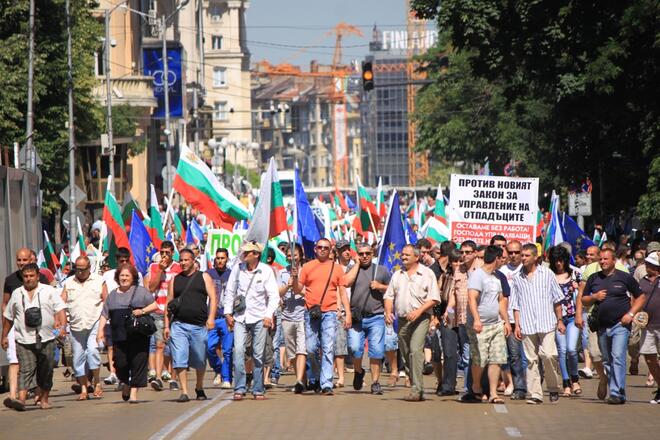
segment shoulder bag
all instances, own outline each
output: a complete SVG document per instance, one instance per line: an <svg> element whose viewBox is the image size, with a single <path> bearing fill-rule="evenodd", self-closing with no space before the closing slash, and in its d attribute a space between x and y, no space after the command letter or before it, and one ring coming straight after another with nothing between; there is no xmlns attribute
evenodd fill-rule
<svg viewBox="0 0 660 440"><path fill-rule="evenodd" d="M197 276L198 272L197 271L194 275L190 276L181 295L175 298L168 302L167 307L168 317L171 322L176 316L181 304L182 298L187 292L193 280ZM173 283L176 277L172 279Z"/></svg>
<svg viewBox="0 0 660 440"><path fill-rule="evenodd" d="M238 288L239 284L240 272L241 272L239 268L239 272L236 278L236 289L235 297L233 303L233 310L232 315L241 314L245 311L246 307L246 296L252 284L257 273L261 273L260 269L255 270L245 291L245 295L239 295Z"/></svg>
<svg viewBox="0 0 660 440"><path fill-rule="evenodd" d="M151 314L143 314L137 317L130 312L125 321L125 328L127 336L140 336L149 337L156 332L155 320ZM134 308L132 304L136 288L134 286L129 302L129 306L132 311L138 308Z"/></svg>
<svg viewBox="0 0 660 440"><path fill-rule="evenodd" d="M369 298L371 295L371 289L370 286L366 295L363 303L361 307L351 307L351 314L353 322L360 322L365 318L363 313ZM374 264L371 266L375 267L374 272L368 279L375 279L375 274L377 270L377 266ZM361 266L358 270L358 277L361 270Z"/></svg>
<svg viewBox="0 0 660 440"><path fill-rule="evenodd" d="M322 315L321 305L326 294L333 274L336 260L333 260L331 270L326 284L322 295L320 301L318 305L315 305L309 308L309 313L310 319L317 320L321 319Z"/></svg>

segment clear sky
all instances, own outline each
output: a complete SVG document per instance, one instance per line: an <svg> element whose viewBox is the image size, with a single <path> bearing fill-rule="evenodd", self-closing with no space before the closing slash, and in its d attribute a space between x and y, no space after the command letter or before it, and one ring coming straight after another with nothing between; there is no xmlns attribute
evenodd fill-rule
<svg viewBox="0 0 660 440"><path fill-rule="evenodd" d="M373 25L377 24L381 30L406 29L405 0L251 0L249 8L246 12L247 38L252 63L265 59L274 64L285 62L302 66L306 71L312 58L324 64L331 64L335 43L335 35L326 35L337 24L342 21L359 27L365 38L349 36L343 38L343 62L347 63L353 58L362 59L367 53ZM297 47L306 45L323 46L302 50Z"/></svg>

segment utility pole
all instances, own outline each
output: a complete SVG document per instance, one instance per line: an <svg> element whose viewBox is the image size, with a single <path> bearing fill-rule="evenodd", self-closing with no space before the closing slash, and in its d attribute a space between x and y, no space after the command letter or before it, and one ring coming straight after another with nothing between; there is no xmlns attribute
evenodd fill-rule
<svg viewBox="0 0 660 440"><path fill-rule="evenodd" d="M30 0L29 21L29 36L28 59L28 80L27 103L26 142L26 168L33 173L36 172L36 151L34 151L33 140L33 88L34 66L34 50L35 28L35 0Z"/></svg>
<svg viewBox="0 0 660 440"><path fill-rule="evenodd" d="M65 6L66 10L67 30L67 41L68 91L68 125L69 147L69 249L72 250L75 239L73 237L77 236L74 226L76 201L75 192L75 138L73 108L73 82L72 59L72 45L71 22L70 0L66 0Z"/></svg>
<svg viewBox="0 0 660 440"><path fill-rule="evenodd" d="M111 11L106 8L104 17L105 23L105 35L104 68L104 74L106 81L106 96L107 130L109 154L109 163L110 175L114 175L114 154L112 116L112 94L111 77L110 54L111 41L110 38L110 17ZM114 192L111 187L109 189L110 193Z"/></svg>
<svg viewBox="0 0 660 440"><path fill-rule="evenodd" d="M170 171L172 164L171 152L172 148L170 122L169 93L169 74L167 48L166 26L166 16L163 14L161 24L162 51L163 69L163 76L162 83L165 88L164 93L165 119L165 128L164 133L166 136L166 170L167 168L165 187L165 193L169 193L172 185L172 177Z"/></svg>

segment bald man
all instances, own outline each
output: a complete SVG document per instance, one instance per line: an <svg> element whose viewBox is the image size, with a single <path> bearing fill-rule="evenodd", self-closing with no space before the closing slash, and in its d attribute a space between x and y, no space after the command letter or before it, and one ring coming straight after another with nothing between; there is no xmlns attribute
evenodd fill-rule
<svg viewBox="0 0 660 440"><path fill-rule="evenodd" d="M100 317L106 294L104 293L102 276L91 272L90 260L85 256L81 256L76 259L74 267L75 275L66 279L62 293L62 299L66 305L69 319L73 357L73 370L79 383L72 385L73 391L80 395L78 400L87 400L91 392L95 398L100 398L103 392L99 379L99 370L101 361L97 343L97 336ZM88 386L87 369L93 374L93 388Z"/></svg>
<svg viewBox="0 0 660 440"><path fill-rule="evenodd" d="M33 250L26 248L19 248L16 254L16 266L17 270L5 278L3 291L2 310L3 314L5 309L13 291L19 288L23 285L23 278L21 274L21 270L26 264L37 261ZM5 405L9 402L17 398L19 365L16 350L14 329L12 328L8 334L9 344L7 351L7 355L9 364L8 374L9 388L9 396L5 401ZM40 273L39 282L45 284L50 284L46 276Z"/></svg>

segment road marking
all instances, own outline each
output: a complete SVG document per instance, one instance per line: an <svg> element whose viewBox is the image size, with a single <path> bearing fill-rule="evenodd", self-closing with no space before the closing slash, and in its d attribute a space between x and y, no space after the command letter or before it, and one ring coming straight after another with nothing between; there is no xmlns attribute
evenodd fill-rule
<svg viewBox="0 0 660 440"><path fill-rule="evenodd" d="M505 414L509 412L508 411L505 405L499 404L495 404L494 407L495 412L497 413L501 413Z"/></svg>
<svg viewBox="0 0 660 440"><path fill-rule="evenodd" d="M207 422L219 412L223 408L227 406L232 403L232 400L224 400L210 409L187 425L176 436L175 434L174 440L187 440L194 434Z"/></svg>
<svg viewBox="0 0 660 440"><path fill-rule="evenodd" d="M505 430L508 436L511 437L519 438L523 436L522 435L518 428L514 427L505 427Z"/></svg>
<svg viewBox="0 0 660 440"><path fill-rule="evenodd" d="M160 430L149 438L149 440L162 440L168 435L193 416L205 408L211 405L216 401L222 398L226 393L222 391L219 395L208 401L201 405L191 409L185 412L181 415L166 425Z"/></svg>

